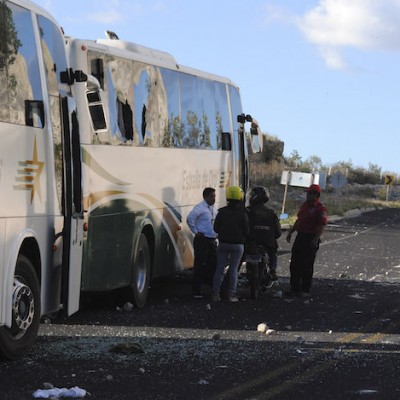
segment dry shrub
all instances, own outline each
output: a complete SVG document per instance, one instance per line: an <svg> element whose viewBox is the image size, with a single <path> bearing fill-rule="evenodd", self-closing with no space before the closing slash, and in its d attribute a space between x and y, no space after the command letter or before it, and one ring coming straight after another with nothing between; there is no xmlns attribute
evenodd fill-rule
<svg viewBox="0 0 400 400"><path fill-rule="evenodd" d="M328 185L321 195L321 200L328 210L329 215L337 215L342 216L347 211L353 209L364 209L372 207L383 207L388 206L395 207L399 207L400 191L399 187L391 187L389 190L389 202L386 202L387 190L386 186L379 184L346 184L343 188L337 189ZM270 199L269 206L273 208L279 215L283 209L291 216L295 216L301 204L305 199L304 188L288 187L285 204L283 204L285 190L285 186L280 183L283 169L285 169L283 163L275 160L268 163L259 161L255 162L250 162L250 187L259 185L267 187L270 192Z"/></svg>

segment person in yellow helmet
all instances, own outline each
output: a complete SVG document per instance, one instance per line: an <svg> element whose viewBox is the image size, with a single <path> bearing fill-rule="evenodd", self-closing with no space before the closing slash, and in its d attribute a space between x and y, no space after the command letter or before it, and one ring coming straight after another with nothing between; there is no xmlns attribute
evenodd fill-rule
<svg viewBox="0 0 400 400"><path fill-rule="evenodd" d="M233 302L239 301L236 294L238 275L238 270L244 250L244 244L249 233L249 223L243 202L243 192L241 188L237 186L232 186L227 188L226 193L227 206L219 209L214 225L214 230L218 235L219 243L217 253L217 266L213 282L213 301L220 301L220 291L225 269L229 264L228 272L229 276L228 301Z"/></svg>

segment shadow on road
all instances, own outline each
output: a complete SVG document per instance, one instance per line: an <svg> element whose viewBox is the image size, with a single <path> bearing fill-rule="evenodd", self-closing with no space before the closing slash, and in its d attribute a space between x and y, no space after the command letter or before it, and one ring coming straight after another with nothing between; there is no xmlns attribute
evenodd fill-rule
<svg viewBox="0 0 400 400"><path fill-rule="evenodd" d="M399 303L399 286L395 284L339 279L314 279L312 297L308 299L286 297L285 292L288 288L288 277L280 277L280 283L256 300L249 299L249 291L245 279L241 279L238 292L241 298L241 302L232 304L227 302L212 303L209 292L204 299L192 299L191 294L191 274L184 274L178 276L157 281L151 289L148 304L142 309L134 308L125 312L123 300L114 294L106 294L91 296L79 313L67 319L57 319L56 323L91 325L97 323L111 325L141 326L167 328L246 330L254 330L260 322L265 322L272 328L280 331L357 332L367 333L389 331L393 333L400 333L398 323L400 314Z"/></svg>

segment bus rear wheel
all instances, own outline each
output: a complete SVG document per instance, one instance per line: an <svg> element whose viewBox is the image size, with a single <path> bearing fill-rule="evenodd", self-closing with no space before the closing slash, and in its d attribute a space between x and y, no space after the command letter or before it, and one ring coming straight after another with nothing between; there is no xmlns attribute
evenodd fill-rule
<svg viewBox="0 0 400 400"><path fill-rule="evenodd" d="M4 326L0 328L0 358L4 359L15 360L24 356L32 347L37 337L40 323L40 290L37 276L33 266L29 259L21 255L18 258L14 278L12 298L12 327L6 327Z"/></svg>
<svg viewBox="0 0 400 400"><path fill-rule="evenodd" d="M134 257L133 264L133 274L131 286L133 296L135 304L138 308L142 308L146 304L149 288L151 268L149 245L146 236L142 233L139 238L136 252Z"/></svg>

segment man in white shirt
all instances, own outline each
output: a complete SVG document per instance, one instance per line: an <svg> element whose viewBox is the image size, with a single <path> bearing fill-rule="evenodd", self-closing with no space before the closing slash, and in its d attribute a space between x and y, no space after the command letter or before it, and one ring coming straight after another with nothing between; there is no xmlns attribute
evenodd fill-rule
<svg viewBox="0 0 400 400"><path fill-rule="evenodd" d="M206 283L211 286L216 268L217 251L216 234L213 228L216 212L214 207L216 196L215 189L208 187L203 190L203 201L196 205L188 215L187 220L188 225L194 235L194 240L193 244L194 250L193 291L194 298L202 298L202 284Z"/></svg>

